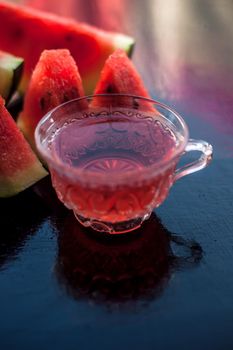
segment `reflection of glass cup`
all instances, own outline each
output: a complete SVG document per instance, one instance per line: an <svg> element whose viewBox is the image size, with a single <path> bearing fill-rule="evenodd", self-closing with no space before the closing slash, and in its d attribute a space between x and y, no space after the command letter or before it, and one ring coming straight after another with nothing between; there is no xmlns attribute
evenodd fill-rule
<svg viewBox="0 0 233 350"><path fill-rule="evenodd" d="M197 266L202 258L202 249L197 242L186 240L179 236L171 234L162 224L153 212L150 219L146 221L142 228L138 229L134 235L130 234L121 235L117 237L113 235L104 236L90 232L82 226L77 224L75 219L72 215L68 215L57 223L58 239L58 253L56 267L56 275L60 283L72 297L80 301L85 299L104 304L110 307L131 303L139 303L159 297L166 287L168 282L175 271Z"/></svg>
<svg viewBox="0 0 233 350"><path fill-rule="evenodd" d="M140 226L143 221L149 217L153 209L161 204L167 196L170 188L176 180L186 175L204 168L212 158L212 146L203 141L188 140L188 130L184 121L175 111L155 101L139 97L124 95L113 95L109 94L86 97L65 103L47 114L40 122L36 130L36 143L39 151L47 163L51 172L53 184L60 200L69 208L73 210L78 220L85 226L89 226L96 230L111 233L120 233L130 231ZM203 155L197 160L176 171L176 166L182 154L190 151L200 151Z"/></svg>

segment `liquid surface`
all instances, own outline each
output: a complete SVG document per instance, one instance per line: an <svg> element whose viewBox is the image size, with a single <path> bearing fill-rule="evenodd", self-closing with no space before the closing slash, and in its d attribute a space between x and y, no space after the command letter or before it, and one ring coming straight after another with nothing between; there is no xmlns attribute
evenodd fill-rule
<svg viewBox="0 0 233 350"><path fill-rule="evenodd" d="M110 116L91 118L80 120L75 120L64 127L59 131L53 141L53 151L60 160L65 163L77 168L84 169L92 172L105 173L113 173L130 171L147 167L162 160L171 158L178 141L172 131L158 120L153 120L152 118L140 119L136 115L131 117Z"/></svg>

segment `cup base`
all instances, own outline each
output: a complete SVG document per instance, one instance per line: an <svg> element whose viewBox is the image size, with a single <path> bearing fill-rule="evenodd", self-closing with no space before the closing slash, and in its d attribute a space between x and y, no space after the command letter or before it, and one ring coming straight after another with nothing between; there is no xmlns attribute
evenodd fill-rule
<svg viewBox="0 0 233 350"><path fill-rule="evenodd" d="M142 224L142 223L150 217L150 213L145 215L142 217L132 219L127 221L115 223L104 222L93 219L85 218L74 212L74 214L76 218L83 226L91 228L96 231L105 233L110 234L120 234L127 233L134 230L138 229Z"/></svg>

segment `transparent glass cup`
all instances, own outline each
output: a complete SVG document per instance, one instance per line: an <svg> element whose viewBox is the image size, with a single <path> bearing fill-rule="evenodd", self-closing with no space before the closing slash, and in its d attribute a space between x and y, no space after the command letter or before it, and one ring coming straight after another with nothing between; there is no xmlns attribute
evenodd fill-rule
<svg viewBox="0 0 233 350"><path fill-rule="evenodd" d="M139 227L143 221L149 218L153 209L157 207L165 200L172 185L182 177L205 168L212 159L212 146L205 141L189 139L189 135L187 126L183 119L171 108L153 100L136 96L115 94L89 96L67 102L51 111L39 122L35 132L36 145L40 154L48 166L51 173L52 183L60 200L69 208L73 210L78 221L85 226L98 231L112 234L129 232ZM177 165L182 155L191 151L197 151L201 153L200 158L178 169Z"/></svg>

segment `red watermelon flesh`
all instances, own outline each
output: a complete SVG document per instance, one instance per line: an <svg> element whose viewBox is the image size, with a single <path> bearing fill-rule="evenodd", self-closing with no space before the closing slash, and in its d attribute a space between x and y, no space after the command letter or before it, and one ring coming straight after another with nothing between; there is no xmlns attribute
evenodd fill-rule
<svg viewBox="0 0 233 350"><path fill-rule="evenodd" d="M18 125L34 149L34 132L37 125L40 120L44 115L57 106L72 99L84 96L84 92L77 66L69 51L65 49L61 49L57 50L45 50L42 54L34 70L25 98L23 110L20 114L18 120Z"/></svg>
<svg viewBox="0 0 233 350"><path fill-rule="evenodd" d="M25 61L24 74L20 89L25 92L28 81L41 53L45 49L52 49L65 48L69 49L76 62L78 65L85 89L86 94L92 93L102 67L107 57L117 48L123 48L126 52L130 53L134 42L132 38L118 33L108 32L101 30L86 24L80 23L70 19L64 18L44 12L21 6L4 2L0 2L0 48L17 56L23 57Z"/></svg>
<svg viewBox="0 0 233 350"><path fill-rule="evenodd" d="M0 174L0 197L6 197L14 195L30 186L42 178L47 175L47 173L39 161L20 131L9 113L4 106L4 100L0 96Z"/></svg>
<svg viewBox="0 0 233 350"><path fill-rule="evenodd" d="M100 74L100 78L97 84L94 92L95 94L106 93L115 93L130 94L150 98L150 96L144 85L142 80L140 76L132 62L127 56L123 50L119 49L112 54L108 57Z"/></svg>
<svg viewBox="0 0 233 350"><path fill-rule="evenodd" d="M112 53L106 61L104 66L101 72L100 77L95 89L94 94L106 94L110 93L119 94L126 94L150 98L149 93L145 87L143 82L133 63L127 56L123 50L119 49ZM133 102L133 107L136 108L140 106L146 106L146 110L154 112L155 110L151 104L147 102L136 99ZM130 107L130 103L132 106L132 98L121 97L123 98L115 98L115 104L118 104ZM98 105L106 104L108 100L103 98L99 98Z"/></svg>

